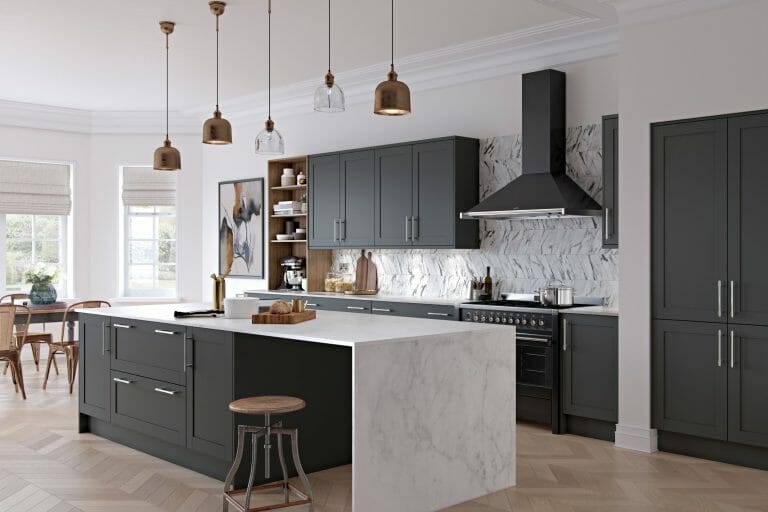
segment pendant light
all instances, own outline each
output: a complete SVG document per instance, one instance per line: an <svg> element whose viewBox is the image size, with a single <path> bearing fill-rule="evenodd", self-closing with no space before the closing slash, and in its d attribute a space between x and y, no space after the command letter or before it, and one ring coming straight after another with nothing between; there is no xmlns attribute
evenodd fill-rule
<svg viewBox="0 0 768 512"><path fill-rule="evenodd" d="M374 114L382 115L399 116L411 113L410 90L405 83L398 80L398 76L394 69L394 0L391 0L391 67L388 75L388 79L380 83L375 90Z"/></svg>
<svg viewBox="0 0 768 512"><path fill-rule="evenodd" d="M278 155L284 153L284 140L280 133L274 129L274 123L271 118L271 0L268 0L268 118L265 124L265 128L257 135L255 143L255 152L259 155Z"/></svg>
<svg viewBox="0 0 768 512"><path fill-rule="evenodd" d="M219 109L219 18L224 12L226 3L221 1L210 1L209 5L211 12L216 18L216 107L212 117L205 121L203 128L203 138L202 142L208 144L220 145L232 143L232 133L231 124L227 120L223 118Z"/></svg>
<svg viewBox="0 0 768 512"><path fill-rule="evenodd" d="M324 81L315 91L314 102L314 110L319 112L334 113L343 112L345 109L345 102L343 90L334 82L334 76L331 71L331 0L328 0L328 71L325 76Z"/></svg>
<svg viewBox="0 0 768 512"><path fill-rule="evenodd" d="M155 170L168 171L181 170L181 161L179 151L171 145L169 138L169 71L169 35L174 32L175 23L170 21L161 21L160 26L161 30L165 35L166 63L166 133L164 145L156 149L154 153L154 163L153 167Z"/></svg>

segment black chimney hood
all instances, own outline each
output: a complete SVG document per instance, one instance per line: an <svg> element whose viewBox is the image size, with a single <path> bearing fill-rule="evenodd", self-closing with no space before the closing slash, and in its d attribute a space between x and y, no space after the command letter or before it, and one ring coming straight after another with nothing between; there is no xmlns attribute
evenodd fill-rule
<svg viewBox="0 0 768 512"><path fill-rule="evenodd" d="M565 173L565 73L549 69L522 75L522 175L469 210L460 214L461 219L498 219L585 216L600 216L601 206L593 199Z"/></svg>

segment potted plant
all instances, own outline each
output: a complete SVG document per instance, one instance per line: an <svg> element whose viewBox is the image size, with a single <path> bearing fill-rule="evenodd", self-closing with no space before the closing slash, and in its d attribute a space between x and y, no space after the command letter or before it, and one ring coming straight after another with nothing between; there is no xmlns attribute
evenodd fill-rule
<svg viewBox="0 0 768 512"><path fill-rule="evenodd" d="M301 196L300 199L301 205L301 209L302 213L307 213L307 195L305 191Z"/></svg>
<svg viewBox="0 0 768 512"><path fill-rule="evenodd" d="M49 267L43 264L37 264L24 273L25 282L32 284L29 294L31 303L35 305L45 305L54 303L57 298L57 293L53 283L57 281L59 276L59 269L54 267Z"/></svg>

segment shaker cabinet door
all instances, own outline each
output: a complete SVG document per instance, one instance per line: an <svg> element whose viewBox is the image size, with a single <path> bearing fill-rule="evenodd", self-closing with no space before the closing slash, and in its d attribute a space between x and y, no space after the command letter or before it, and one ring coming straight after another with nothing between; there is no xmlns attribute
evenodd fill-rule
<svg viewBox="0 0 768 512"><path fill-rule="evenodd" d="M658 125L654 126L652 133L652 244L653 314L655 318L679 320L721 322L726 321L727 253L727 119L717 119Z"/></svg>
<svg viewBox="0 0 768 512"><path fill-rule="evenodd" d="M398 247L412 244L411 232L412 228L411 222L413 195L412 174L412 145L408 144L375 150L375 246L382 247Z"/></svg>
<svg viewBox="0 0 768 512"><path fill-rule="evenodd" d="M753 326L729 325L728 354L728 440L768 448L768 327Z"/></svg>
<svg viewBox="0 0 768 512"><path fill-rule="evenodd" d="M338 154L314 157L310 159L309 190L309 213L310 237L308 242L310 247L332 247L338 245L341 218L340 211L340 195L341 185L340 158Z"/></svg>
<svg viewBox="0 0 768 512"><path fill-rule="evenodd" d="M451 140L417 144L413 145L413 209L412 236L413 244L417 246L444 246L449 247L454 245L456 224L458 220L455 205L455 171L454 160L455 142Z"/></svg>
<svg viewBox="0 0 768 512"><path fill-rule="evenodd" d="M79 392L80 412L107 422L110 420L110 357L111 345L110 318L96 315L85 315L81 313L79 317L79 341L80 345L79 354Z"/></svg>
<svg viewBox="0 0 768 512"><path fill-rule="evenodd" d="M339 229L339 237L340 245L351 247L374 246L374 150L341 153L340 159L341 179L341 225Z"/></svg>

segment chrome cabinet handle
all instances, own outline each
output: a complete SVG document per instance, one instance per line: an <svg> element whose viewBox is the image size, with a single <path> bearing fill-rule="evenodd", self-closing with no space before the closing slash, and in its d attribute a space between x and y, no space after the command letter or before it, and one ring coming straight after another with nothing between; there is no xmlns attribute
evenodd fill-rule
<svg viewBox="0 0 768 512"><path fill-rule="evenodd" d="M411 219L411 241L414 242L419 238L418 229L418 217L412 216Z"/></svg>
<svg viewBox="0 0 768 512"><path fill-rule="evenodd" d="M383 312L392 312L392 310L388 308L378 308L374 307L373 306L372 311Z"/></svg>
<svg viewBox="0 0 768 512"><path fill-rule="evenodd" d="M730 280L730 317L734 319L735 313L735 284L734 280Z"/></svg>
<svg viewBox="0 0 768 512"><path fill-rule="evenodd" d="M154 391L162 394L169 395L174 395L178 393L178 391L169 390L162 388L154 388Z"/></svg>
<svg viewBox="0 0 768 512"><path fill-rule="evenodd" d="M730 333L730 368L734 369L734 342L735 334L733 330L731 330Z"/></svg>
<svg viewBox="0 0 768 512"><path fill-rule="evenodd" d="M193 336L186 335L184 339L183 352L183 359L184 371L186 374L187 368L193 367L193 361L189 361L187 357L187 347L188 343L191 345L194 339Z"/></svg>
<svg viewBox="0 0 768 512"><path fill-rule="evenodd" d="M717 314L718 318L722 318L722 281L718 279L717 284Z"/></svg>
<svg viewBox="0 0 768 512"><path fill-rule="evenodd" d="M306 306L309 307L317 307L317 304L315 303L307 303Z"/></svg>
<svg viewBox="0 0 768 512"><path fill-rule="evenodd" d="M604 240L608 240L610 236L609 222L610 212L610 208L605 207L607 208L604 208Z"/></svg>
<svg viewBox="0 0 768 512"><path fill-rule="evenodd" d="M567 351L567 319L563 318L563 351Z"/></svg>
<svg viewBox="0 0 768 512"><path fill-rule="evenodd" d="M428 317L429 316L432 316L447 317L451 315L449 313L435 312L427 312Z"/></svg>
<svg viewBox="0 0 768 512"><path fill-rule="evenodd" d="M135 326L130 325L115 323L114 322L113 327L117 328L126 329L130 329L134 327Z"/></svg>
<svg viewBox="0 0 768 512"><path fill-rule="evenodd" d="M345 219L341 219L339 220L340 228L339 241L346 241L346 221Z"/></svg>
<svg viewBox="0 0 768 512"><path fill-rule="evenodd" d="M346 309L353 310L366 310L366 308L361 306L347 306Z"/></svg>
<svg viewBox="0 0 768 512"><path fill-rule="evenodd" d="M110 349L106 347L106 343L107 331L110 326L105 322L102 322L102 355L105 355L107 351L109 353Z"/></svg>
<svg viewBox="0 0 768 512"><path fill-rule="evenodd" d="M410 243L411 239L409 232L410 218L411 217L407 216L406 215L405 220L405 241Z"/></svg>
<svg viewBox="0 0 768 512"><path fill-rule="evenodd" d="M157 329L156 329L153 331L157 334L170 335L175 335L173 336L180 334L177 332L172 331Z"/></svg>
<svg viewBox="0 0 768 512"><path fill-rule="evenodd" d="M718 329L718 346L717 365L718 367L722 367L722 330Z"/></svg>
<svg viewBox="0 0 768 512"><path fill-rule="evenodd" d="M334 243L338 241L338 234L337 229L338 219L333 219L333 241Z"/></svg>
<svg viewBox="0 0 768 512"><path fill-rule="evenodd" d="M132 381L123 379L115 377L113 379L114 383L115 382L123 384L131 384L134 382Z"/></svg>

